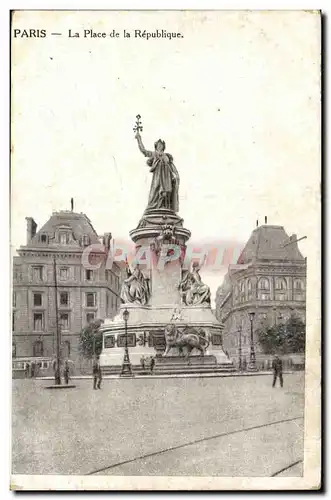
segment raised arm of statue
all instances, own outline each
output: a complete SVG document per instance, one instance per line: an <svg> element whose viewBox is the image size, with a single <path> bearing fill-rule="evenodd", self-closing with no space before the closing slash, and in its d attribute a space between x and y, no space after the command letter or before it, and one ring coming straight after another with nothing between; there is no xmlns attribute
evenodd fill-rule
<svg viewBox="0 0 331 500"><path fill-rule="evenodd" d="M153 156L153 152L151 151L146 150L146 149L143 144L140 133L138 131L135 136L135 137L137 140L139 150L141 151L143 155L147 157L151 157Z"/></svg>

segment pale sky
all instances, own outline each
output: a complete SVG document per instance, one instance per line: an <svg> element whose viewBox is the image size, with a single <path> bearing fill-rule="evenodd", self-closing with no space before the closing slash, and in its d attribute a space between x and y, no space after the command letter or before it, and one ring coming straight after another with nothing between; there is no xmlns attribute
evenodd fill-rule
<svg viewBox="0 0 331 500"><path fill-rule="evenodd" d="M299 245L303 255L313 258L319 236L320 128L320 22L318 14L291 11L249 12L41 12L17 12L12 28L47 29L47 38L16 38L12 40L12 223L12 249L26 243L26 216L33 216L40 228L55 210L70 209L70 197L75 199L75 211L86 213L98 233L111 232L115 238L128 238L128 232L136 226L146 206L151 178L145 159L138 150L132 129L138 112L142 117L144 145L150 150L158 137L164 139L180 174L180 214L195 241L230 240L245 242L254 228L256 219L262 224L266 214L270 224L283 225L288 234L309 237ZM184 37L176 40L123 38L122 30L144 29L151 32L157 29L183 33ZM85 28L108 33L114 29L121 33L119 39L68 38L68 29L82 33ZM221 278L213 276L208 283L214 293ZM51 36L50 32L60 32L63 36Z"/></svg>

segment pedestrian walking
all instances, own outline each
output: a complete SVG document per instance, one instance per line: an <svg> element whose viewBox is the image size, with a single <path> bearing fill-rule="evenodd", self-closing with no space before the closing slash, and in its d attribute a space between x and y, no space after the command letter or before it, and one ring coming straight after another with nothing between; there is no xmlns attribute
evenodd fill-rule
<svg viewBox="0 0 331 500"><path fill-rule="evenodd" d="M277 354L275 356L272 363L273 375L273 382L272 387L276 387L275 386L277 379L279 376L280 386L283 387L283 366L282 361Z"/></svg>
<svg viewBox="0 0 331 500"><path fill-rule="evenodd" d="M69 377L70 373L69 370L69 364L67 360L66 359L64 366L64 376L65 384L68 385L69 381Z"/></svg>
<svg viewBox="0 0 331 500"><path fill-rule="evenodd" d="M143 372L145 369L145 358L143 354L140 360L140 362Z"/></svg>
<svg viewBox="0 0 331 500"><path fill-rule="evenodd" d="M154 367L155 365L155 361L154 357L151 357L150 362L150 373L153 374Z"/></svg>
<svg viewBox="0 0 331 500"><path fill-rule="evenodd" d="M93 378L94 380L93 385L93 389L101 389L102 374L99 360L99 356L94 359L93 366Z"/></svg>

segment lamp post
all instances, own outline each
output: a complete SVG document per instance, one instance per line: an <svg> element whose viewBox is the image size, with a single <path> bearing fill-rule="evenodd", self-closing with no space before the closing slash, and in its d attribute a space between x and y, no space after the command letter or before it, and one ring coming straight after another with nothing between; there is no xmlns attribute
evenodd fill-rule
<svg viewBox="0 0 331 500"><path fill-rule="evenodd" d="M121 373L121 377L133 377L132 368L129 356L128 345L128 339L127 324L129 316L129 312L126 308L123 312L123 317L125 324L125 350L124 357L122 365Z"/></svg>
<svg viewBox="0 0 331 500"><path fill-rule="evenodd" d="M238 327L239 339L239 371L242 371L242 327L240 326Z"/></svg>
<svg viewBox="0 0 331 500"><path fill-rule="evenodd" d="M256 364L256 360L254 344L253 329L253 324L255 313L256 312L249 312L249 317L251 325L251 329L250 348L250 361L247 367L248 371L257 371Z"/></svg>
<svg viewBox="0 0 331 500"><path fill-rule="evenodd" d="M56 326L56 358L55 381L55 385L61 385L61 375L60 368L61 354L60 350L61 342L61 327L59 324L58 298L57 281L57 277L56 258L54 254L53 261L53 272L54 280L55 302Z"/></svg>

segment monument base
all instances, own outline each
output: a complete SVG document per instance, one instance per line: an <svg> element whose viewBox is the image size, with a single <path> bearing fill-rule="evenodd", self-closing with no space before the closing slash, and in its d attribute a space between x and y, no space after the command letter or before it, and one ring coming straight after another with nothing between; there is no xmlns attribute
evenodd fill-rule
<svg viewBox="0 0 331 500"><path fill-rule="evenodd" d="M225 363L218 363L215 356L211 355L199 356L197 355L188 357L180 356L155 357L155 365L153 370L146 366L144 369L141 365L132 365L132 371L137 375L171 375L175 374L180 375L215 373L232 373L236 370L233 364ZM118 375L122 377L121 372L121 367L117 365L107 366L103 365L102 370L104 375Z"/></svg>
<svg viewBox="0 0 331 500"><path fill-rule="evenodd" d="M173 306L155 307L146 306L142 307L131 305L122 305L120 314L112 321L106 321L100 329L103 335L103 348L100 358L100 364L104 373L118 373L123 362L125 341L125 326L121 313L126 307L130 313L127 329L128 337L128 349L130 360L134 370L140 369L142 358L155 357L156 363L161 360L166 348L164 330L171 320L174 309ZM189 358L190 362L195 363L192 358L203 359L213 358L215 362L210 364L210 370L225 367L233 370L233 363L224 352L222 346L222 327L208 306L186 306L181 309L181 319L175 322L177 328L184 328L188 325L195 329L203 328L208 334L210 342L205 352L205 356L201 356L200 351L193 349ZM178 356L178 349L172 348L167 359L178 359L183 370L187 366L188 371L191 371L183 356ZM207 365L196 362L201 366Z"/></svg>
<svg viewBox="0 0 331 500"><path fill-rule="evenodd" d="M155 357L155 368L159 368L165 366L173 366L171 365L180 366L192 366L203 365L205 366L210 365L217 366L217 361L214 355L209 355L201 356L196 355L188 357L182 356L177 356Z"/></svg>
<svg viewBox="0 0 331 500"><path fill-rule="evenodd" d="M197 355L188 357L181 356L177 356L155 357L155 366L153 372L155 375L160 374L173 374L206 373L233 372L235 371L235 367L231 364L227 363L218 363L216 357L212 355L208 355L202 356Z"/></svg>

